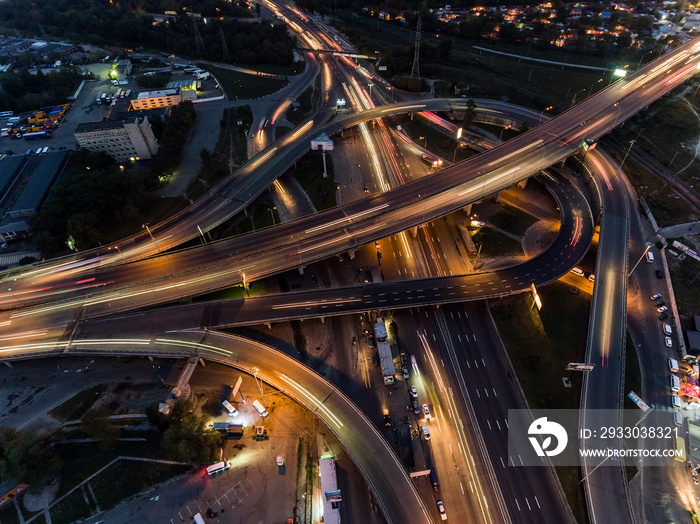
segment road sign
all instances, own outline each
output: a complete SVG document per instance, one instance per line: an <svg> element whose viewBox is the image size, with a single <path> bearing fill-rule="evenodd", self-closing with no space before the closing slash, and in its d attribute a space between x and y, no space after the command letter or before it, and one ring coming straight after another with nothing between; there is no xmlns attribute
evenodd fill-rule
<svg viewBox="0 0 700 524"><path fill-rule="evenodd" d="M647 404L636 394L632 391L627 396L645 413L649 412L652 408Z"/></svg>
<svg viewBox="0 0 700 524"><path fill-rule="evenodd" d="M576 363L568 363L566 369L568 371L590 371L594 369L595 365L596 364Z"/></svg>

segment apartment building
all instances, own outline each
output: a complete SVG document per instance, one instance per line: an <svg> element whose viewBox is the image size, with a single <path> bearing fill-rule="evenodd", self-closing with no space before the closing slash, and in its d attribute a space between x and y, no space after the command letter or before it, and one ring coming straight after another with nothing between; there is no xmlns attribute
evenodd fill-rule
<svg viewBox="0 0 700 524"><path fill-rule="evenodd" d="M121 120L116 120L86 123L80 124L75 132L75 136L80 146L92 151L107 153L118 161L137 160L149 159L157 153L158 145L151 128L150 124L145 116L132 117Z"/></svg>

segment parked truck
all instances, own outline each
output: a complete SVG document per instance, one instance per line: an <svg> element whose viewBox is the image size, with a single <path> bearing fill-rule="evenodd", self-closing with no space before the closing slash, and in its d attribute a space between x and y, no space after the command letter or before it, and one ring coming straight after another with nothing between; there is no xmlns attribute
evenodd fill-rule
<svg viewBox="0 0 700 524"><path fill-rule="evenodd" d="M385 385L392 385L395 381L395 368L390 346L387 340L388 336L385 323L383 318L379 317L374 325L374 335L375 335L382 373Z"/></svg>
<svg viewBox="0 0 700 524"><path fill-rule="evenodd" d="M30 140L43 139L51 138L51 131L47 130L43 130L43 131L32 132L24 134L23 136L26 140Z"/></svg>

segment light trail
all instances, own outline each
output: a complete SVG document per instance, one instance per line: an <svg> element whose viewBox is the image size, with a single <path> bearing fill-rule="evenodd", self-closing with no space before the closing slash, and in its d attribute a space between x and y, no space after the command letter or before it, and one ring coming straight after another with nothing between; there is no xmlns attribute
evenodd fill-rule
<svg viewBox="0 0 700 524"><path fill-rule="evenodd" d="M342 223L346 221L351 221L355 219L385 208L389 207L389 204L381 204L370 209L351 215L346 216L340 219L321 225L305 230L306 235L307 234L319 231Z"/></svg>
<svg viewBox="0 0 700 524"><path fill-rule="evenodd" d="M343 425L341 421L320 401L312 394L295 381L283 374L279 374L280 378L292 386L296 389L314 404L329 417L332 422L340 429Z"/></svg>

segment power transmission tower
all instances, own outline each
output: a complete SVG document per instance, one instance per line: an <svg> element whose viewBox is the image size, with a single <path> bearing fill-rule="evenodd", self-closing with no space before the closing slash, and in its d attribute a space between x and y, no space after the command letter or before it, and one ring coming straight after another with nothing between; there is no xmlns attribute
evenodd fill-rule
<svg viewBox="0 0 700 524"><path fill-rule="evenodd" d="M415 74L420 80L420 74L419 57L420 51L421 29L421 20L419 17L416 29L415 42L414 59L411 74L411 78Z"/></svg>
<svg viewBox="0 0 700 524"><path fill-rule="evenodd" d="M41 36L44 40L48 40L47 34L46 33L42 25L40 24L38 24Z"/></svg>
<svg viewBox="0 0 700 524"><path fill-rule="evenodd" d="M203 39L199 31L196 17L191 17L193 23L194 29L195 41L196 47L196 51L199 56L205 55L205 48Z"/></svg>
<svg viewBox="0 0 700 524"><path fill-rule="evenodd" d="M225 36L221 27L220 25L219 28L219 32L222 44L222 53L223 57L222 61L224 61L228 58L229 54L226 41Z"/></svg>

